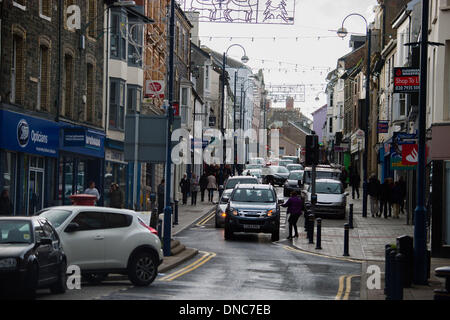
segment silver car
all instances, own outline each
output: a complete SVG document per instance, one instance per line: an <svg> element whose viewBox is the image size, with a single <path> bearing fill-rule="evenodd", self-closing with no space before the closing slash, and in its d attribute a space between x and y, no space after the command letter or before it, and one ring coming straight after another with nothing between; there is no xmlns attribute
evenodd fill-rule
<svg viewBox="0 0 450 320"><path fill-rule="evenodd" d="M216 228L220 228L224 226L225 222L226 212L226 210L230 196L233 191L233 189L229 189L224 191L216 206L215 213L215 226Z"/></svg>
<svg viewBox="0 0 450 320"><path fill-rule="evenodd" d="M315 207L315 217L337 217L345 220L346 212L347 196L349 195L344 189L342 183L339 181L331 179L318 179L316 182L317 203ZM305 204L307 211L311 211L311 202L312 186L309 185L308 189L302 192L305 200Z"/></svg>

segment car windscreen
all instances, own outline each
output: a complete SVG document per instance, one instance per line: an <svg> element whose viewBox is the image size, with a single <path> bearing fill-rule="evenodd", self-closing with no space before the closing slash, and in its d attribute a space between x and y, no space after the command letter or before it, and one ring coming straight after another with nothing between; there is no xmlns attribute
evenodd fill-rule
<svg viewBox="0 0 450 320"><path fill-rule="evenodd" d="M232 195L232 201L239 202L243 202L264 203L268 203L275 202L275 196L273 191L269 189L248 189L240 188L236 189Z"/></svg>
<svg viewBox="0 0 450 320"><path fill-rule="evenodd" d="M303 172L291 172L288 178L288 180L302 180L303 178Z"/></svg>
<svg viewBox="0 0 450 320"><path fill-rule="evenodd" d="M341 184L339 183L321 182L317 182L316 185L316 193L319 194L341 194L343 193L343 189ZM310 185L308 191L311 192L312 186L313 185Z"/></svg>
<svg viewBox="0 0 450 320"><path fill-rule="evenodd" d="M283 167L279 166L281 167L277 167L276 169L276 173L289 173L289 170L287 168Z"/></svg>
<svg viewBox="0 0 450 320"><path fill-rule="evenodd" d="M33 242L31 224L29 221L11 220L2 220L0 223L0 244L29 244Z"/></svg>
<svg viewBox="0 0 450 320"><path fill-rule="evenodd" d="M58 209L50 209L43 211L38 215L45 218L51 223L54 228L57 228L64 223L66 219L70 216L72 212L68 210Z"/></svg>
<svg viewBox="0 0 450 320"><path fill-rule="evenodd" d="M340 176L339 172L327 171L317 171L316 174L316 180L321 179L330 179L339 180L339 176ZM310 184L311 182L312 172L310 171L305 171L304 175L304 179L306 184Z"/></svg>
<svg viewBox="0 0 450 320"><path fill-rule="evenodd" d="M233 189L238 183L243 184L257 184L258 182L256 178L242 178L238 179L232 179L228 181L227 182L225 188L226 189Z"/></svg>

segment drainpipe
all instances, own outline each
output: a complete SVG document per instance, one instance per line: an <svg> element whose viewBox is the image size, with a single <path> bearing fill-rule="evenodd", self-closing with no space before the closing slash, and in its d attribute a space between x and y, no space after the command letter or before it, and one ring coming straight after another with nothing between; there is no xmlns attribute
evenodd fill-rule
<svg viewBox="0 0 450 320"><path fill-rule="evenodd" d="M62 41L62 36L64 16L63 14L64 2L63 0L60 0L58 7L58 16L59 14L58 23L58 93L55 102L56 111L55 122L59 122L62 97L62 62L63 58Z"/></svg>

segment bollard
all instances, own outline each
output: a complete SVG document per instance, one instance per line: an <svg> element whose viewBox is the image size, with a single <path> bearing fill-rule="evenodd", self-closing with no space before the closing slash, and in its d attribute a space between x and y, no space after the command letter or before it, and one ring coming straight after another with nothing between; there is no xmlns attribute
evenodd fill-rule
<svg viewBox="0 0 450 320"><path fill-rule="evenodd" d="M308 235L309 240L309 244L313 244L314 242L313 237L314 239L314 216L315 215L311 214L308 216L309 224L309 228L308 232L309 236Z"/></svg>
<svg viewBox="0 0 450 320"><path fill-rule="evenodd" d="M319 250L321 250L322 249L321 244L321 228L322 220L323 219L319 218L317 220L317 235L316 248L314 249Z"/></svg>
<svg viewBox="0 0 450 320"><path fill-rule="evenodd" d="M390 291L390 278L391 274L390 253L392 249L392 248L390 244L387 244L385 247L385 280L384 293L386 296L386 300L391 300L390 299L391 295L389 289Z"/></svg>
<svg viewBox="0 0 450 320"><path fill-rule="evenodd" d="M405 256L401 253L397 253L395 256L395 270L394 268L395 276L395 280L396 282L394 286L395 290L394 295L394 300L403 300L403 285L404 269L404 265L406 262Z"/></svg>
<svg viewBox="0 0 450 320"><path fill-rule="evenodd" d="M164 220L160 219L158 221L157 229L158 233L158 237L159 237L161 241L162 239L162 221Z"/></svg>
<svg viewBox="0 0 450 320"><path fill-rule="evenodd" d="M353 206L355 205L351 204L350 203L349 218L349 228L352 229L354 228L353 223Z"/></svg>
<svg viewBox="0 0 450 320"><path fill-rule="evenodd" d="M350 256L349 253L349 224L345 224L344 227L344 252L343 256Z"/></svg>
<svg viewBox="0 0 450 320"><path fill-rule="evenodd" d="M178 215L179 201L177 200L175 200L175 210L174 225L178 225Z"/></svg>

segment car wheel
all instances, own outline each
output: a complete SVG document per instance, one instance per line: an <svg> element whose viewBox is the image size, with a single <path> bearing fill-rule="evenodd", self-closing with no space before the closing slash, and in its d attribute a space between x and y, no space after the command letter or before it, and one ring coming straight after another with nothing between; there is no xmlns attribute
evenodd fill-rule
<svg viewBox="0 0 450 320"><path fill-rule="evenodd" d="M272 242L279 241L279 229L277 229L277 230L273 232L271 236L271 240Z"/></svg>
<svg viewBox="0 0 450 320"><path fill-rule="evenodd" d="M135 254L132 258L129 265L128 272L128 276L130 281L136 286L149 286L153 282L156 277L158 272L157 270L158 262L156 256L152 252L146 251L142 251Z"/></svg>
<svg viewBox="0 0 450 320"><path fill-rule="evenodd" d="M224 234L225 240L231 240L233 237L233 231L230 229L232 228L226 227L225 228Z"/></svg>
<svg viewBox="0 0 450 320"><path fill-rule="evenodd" d="M38 286L39 272L39 268L37 264L33 263L28 273L25 285L23 292L23 297L28 300L34 300L36 297L36 291Z"/></svg>
<svg viewBox="0 0 450 320"><path fill-rule="evenodd" d="M89 273L87 274L82 274L82 276L83 280L84 280L91 284L97 285L101 283L107 278L108 274L109 273Z"/></svg>
<svg viewBox="0 0 450 320"><path fill-rule="evenodd" d="M67 286L67 264L65 260L61 262L60 267L58 278L56 283L53 284L50 288L51 293L56 294L62 294L66 292Z"/></svg>

